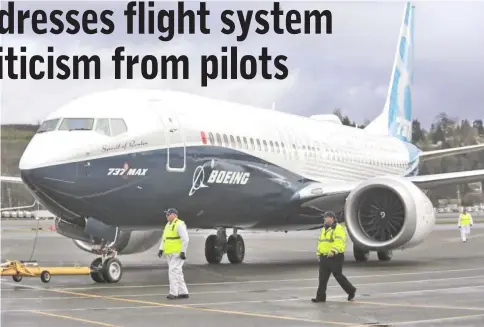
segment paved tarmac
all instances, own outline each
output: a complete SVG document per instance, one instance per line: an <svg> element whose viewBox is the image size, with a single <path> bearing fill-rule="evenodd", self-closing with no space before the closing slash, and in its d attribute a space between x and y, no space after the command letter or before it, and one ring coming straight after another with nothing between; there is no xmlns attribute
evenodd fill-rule
<svg viewBox="0 0 484 327"><path fill-rule="evenodd" d="M204 256L204 242L208 232L192 233L184 271L191 297L186 300L168 301L165 297L168 291L167 267L165 261L158 258L156 247L144 253L120 257L125 267L123 278L118 284L96 284L87 276L53 276L49 284L42 283L39 278L25 278L17 284L9 277L1 277L1 321L4 326L91 326L211 326L228 323L231 327L254 326L274 327L297 326L484 326L484 228L476 225L467 244L460 241L457 226L439 226L423 244L414 249L395 252L392 262L378 262L374 254L368 263L356 263L349 248L344 272L359 290L354 302L347 302L345 294L331 277L327 303L310 303L317 286L317 262L314 254L318 231L291 233L243 233L247 249L245 262L240 265L228 264L226 257L221 265L207 265ZM42 265L88 265L95 257L81 251L69 240L53 232L39 232L34 257ZM35 232L5 231L1 233L2 259L29 259L34 241Z"/></svg>

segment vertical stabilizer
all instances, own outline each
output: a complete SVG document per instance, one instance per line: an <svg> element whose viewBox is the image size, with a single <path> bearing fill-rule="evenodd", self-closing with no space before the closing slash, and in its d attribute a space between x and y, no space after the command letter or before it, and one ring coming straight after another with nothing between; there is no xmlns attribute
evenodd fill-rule
<svg viewBox="0 0 484 327"><path fill-rule="evenodd" d="M412 110L411 87L413 80L413 68L414 26L414 7L410 2L406 2L400 32L392 72L389 88L383 111L380 115L365 128L368 132L376 134L384 134L393 136L403 141L411 142L412 138Z"/></svg>

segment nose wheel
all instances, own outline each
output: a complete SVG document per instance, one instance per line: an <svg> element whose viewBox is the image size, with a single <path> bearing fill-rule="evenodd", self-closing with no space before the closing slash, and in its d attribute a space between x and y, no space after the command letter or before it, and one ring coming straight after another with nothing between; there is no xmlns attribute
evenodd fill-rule
<svg viewBox="0 0 484 327"><path fill-rule="evenodd" d="M103 263L103 258L97 258L90 264L91 272L90 274L92 279L97 283L116 283L120 281L123 273L123 267L120 261L116 257L106 259Z"/></svg>

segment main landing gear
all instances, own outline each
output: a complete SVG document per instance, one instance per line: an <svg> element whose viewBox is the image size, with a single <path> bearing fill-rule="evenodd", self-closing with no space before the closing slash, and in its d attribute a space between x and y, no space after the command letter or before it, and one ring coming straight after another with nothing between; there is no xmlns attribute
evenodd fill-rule
<svg viewBox="0 0 484 327"><path fill-rule="evenodd" d="M222 259L224 254L226 253L229 260L232 264L242 263L244 259L245 255L245 244L243 238L237 233L237 229L235 227L233 233L227 240L226 229L224 228L217 228L217 235L211 235L206 239L205 246L205 256L208 263L212 264L216 264L220 263Z"/></svg>
<svg viewBox="0 0 484 327"><path fill-rule="evenodd" d="M101 254L101 257L96 258L90 265L91 271L90 275L93 280L98 283L118 283L122 276L123 268L121 263L116 257L117 253L116 250L110 247L104 247L98 250L97 253Z"/></svg>
<svg viewBox="0 0 484 327"><path fill-rule="evenodd" d="M360 249L356 247L353 247L353 252L355 260L361 262L365 262L369 260L369 257L370 251ZM377 254L379 260L382 261L390 261L392 258L392 252L393 251L390 250L386 251L378 251Z"/></svg>

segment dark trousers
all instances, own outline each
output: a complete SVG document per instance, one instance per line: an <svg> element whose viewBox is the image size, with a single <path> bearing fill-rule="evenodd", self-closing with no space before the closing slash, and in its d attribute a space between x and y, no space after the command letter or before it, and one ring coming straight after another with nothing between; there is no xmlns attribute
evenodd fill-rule
<svg viewBox="0 0 484 327"><path fill-rule="evenodd" d="M319 258L319 285L316 296L319 299L326 300L326 293L328 281L331 274L333 275L339 284L348 295L355 293L356 289L348 280L343 274L342 271L344 260L344 255L345 254L341 253L329 258L327 256L321 255Z"/></svg>

